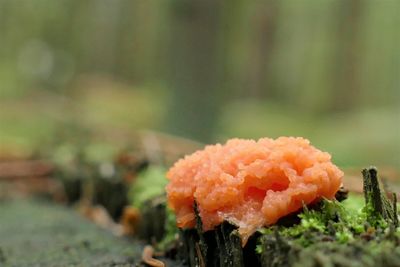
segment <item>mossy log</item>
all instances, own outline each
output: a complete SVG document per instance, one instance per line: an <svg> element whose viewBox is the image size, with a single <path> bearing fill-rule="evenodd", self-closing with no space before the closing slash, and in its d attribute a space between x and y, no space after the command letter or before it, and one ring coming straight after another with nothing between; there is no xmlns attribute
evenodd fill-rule
<svg viewBox="0 0 400 267"><path fill-rule="evenodd" d="M201 219L198 212L197 204L193 203L196 217L196 225L194 229L180 229L179 240L176 244L177 253L172 256L181 264L188 266L210 266L214 267L231 266L235 267L260 266L272 267L287 266L320 266L324 267L339 266L344 267L351 266L382 267L399 266L400 258L400 231L398 227L397 201L395 195L391 194L391 200L380 188L376 168L371 167L362 171L364 179L365 207L362 211L367 220L352 222L351 218L346 220L342 217L352 212L333 202L326 202L317 203L297 213L280 220L277 225L268 228L264 231L256 232L243 247L236 227L228 222L224 222L212 231L203 232ZM159 214L154 209L150 216L145 215L146 221L151 222L157 219L160 225L164 225ZM154 234L157 227L149 223L146 233L148 240ZM346 199L348 192L342 188L335 197L340 200ZM318 222L319 216L323 217L324 221ZM295 227L301 224L306 226Z"/></svg>
<svg viewBox="0 0 400 267"><path fill-rule="evenodd" d="M91 222L78 215L75 211L63 206L57 205L42 201L30 200L24 200L0 201L0 266L4 267L25 266L39 266L43 267L66 266L121 266L137 266L136 263L140 262L143 246L138 242L114 236L108 231L101 229Z"/></svg>

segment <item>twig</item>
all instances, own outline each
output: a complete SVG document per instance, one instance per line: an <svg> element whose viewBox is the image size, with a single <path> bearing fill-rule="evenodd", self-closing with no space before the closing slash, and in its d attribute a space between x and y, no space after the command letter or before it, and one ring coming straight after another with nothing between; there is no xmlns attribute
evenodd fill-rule
<svg viewBox="0 0 400 267"><path fill-rule="evenodd" d="M165 267L165 266L164 262L161 261L154 258L153 259L154 249L151 245L146 245L143 250L142 255L142 261L148 265L154 267Z"/></svg>

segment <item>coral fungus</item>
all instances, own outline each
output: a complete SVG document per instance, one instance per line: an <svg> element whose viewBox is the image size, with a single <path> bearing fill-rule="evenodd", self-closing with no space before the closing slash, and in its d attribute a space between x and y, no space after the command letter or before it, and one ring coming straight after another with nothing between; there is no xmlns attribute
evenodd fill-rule
<svg viewBox="0 0 400 267"><path fill-rule="evenodd" d="M195 223L195 216L193 208L194 201L197 202L204 231L210 230L226 220L238 227L243 242L260 227L276 223L278 219L302 208L302 204L308 204L323 197L330 199L334 197L340 186L343 172L331 162L331 157L328 153L320 151L311 145L309 141L303 138L281 137L277 139L262 138L257 141L252 140L234 139L230 140L224 145L219 144L206 146L204 150L198 151L178 161L168 172L167 176L170 181L166 188L169 206L175 211L178 226L182 228L192 228Z"/></svg>

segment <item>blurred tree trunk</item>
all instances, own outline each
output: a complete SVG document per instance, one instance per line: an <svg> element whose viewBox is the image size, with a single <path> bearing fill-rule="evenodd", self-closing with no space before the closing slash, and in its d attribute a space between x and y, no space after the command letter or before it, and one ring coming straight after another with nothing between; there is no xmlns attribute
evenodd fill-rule
<svg viewBox="0 0 400 267"><path fill-rule="evenodd" d="M361 26L360 24L362 15L362 3L360 0L342 1L338 2L339 16L342 19L338 19L337 38L338 42L336 55L336 62L334 62L336 67L336 79L333 84L335 85L333 97L332 106L332 110L348 110L357 105L358 99L360 92L360 83L358 70L360 61L359 59L360 49L360 45L359 41Z"/></svg>
<svg viewBox="0 0 400 267"><path fill-rule="evenodd" d="M251 25L254 25L253 41L254 39L253 47L250 51L250 59L248 71L248 82L249 88L244 88L246 94L256 98L263 97L275 97L280 93L275 87L273 79L273 70L271 69L271 65L275 39L276 27L276 21L278 13L278 6L279 2L273 0L265 1L255 4L254 17L253 15Z"/></svg>
<svg viewBox="0 0 400 267"><path fill-rule="evenodd" d="M167 123L167 127L172 133L205 141L211 140L217 117L218 111L222 101L221 94L221 76L223 63L219 53L220 44L219 39L222 6L219 0L197 0L193 1L175 0L171 6L171 24L169 48L168 53L170 57L166 65L171 93L171 100Z"/></svg>

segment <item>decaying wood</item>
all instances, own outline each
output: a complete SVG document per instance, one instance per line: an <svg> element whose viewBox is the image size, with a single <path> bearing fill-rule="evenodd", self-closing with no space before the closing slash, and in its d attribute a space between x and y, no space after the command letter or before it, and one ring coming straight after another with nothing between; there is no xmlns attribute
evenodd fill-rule
<svg viewBox="0 0 400 267"><path fill-rule="evenodd" d="M366 205L372 205L372 212L368 213L368 219L371 223L376 220L379 215L386 221L390 224L394 224L395 228L398 226L397 203L397 198L395 194L393 194L393 199L391 203L387 197L386 198L386 193L381 192L377 171L376 167L370 167L362 170L363 178L364 196Z"/></svg>
<svg viewBox="0 0 400 267"><path fill-rule="evenodd" d="M140 219L137 229L137 233L138 237L146 241L147 243L154 244L162 240L165 234L166 206L166 201L165 196L160 196L160 197L147 201L143 206L141 210Z"/></svg>

